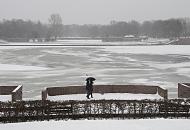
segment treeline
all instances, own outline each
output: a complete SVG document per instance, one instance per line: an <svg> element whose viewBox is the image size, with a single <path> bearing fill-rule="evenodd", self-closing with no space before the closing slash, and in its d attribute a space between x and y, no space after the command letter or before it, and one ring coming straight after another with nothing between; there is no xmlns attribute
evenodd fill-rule
<svg viewBox="0 0 190 130"><path fill-rule="evenodd" d="M1 22L0 23L0 37L1 39L12 38L28 38L26 39L35 38L45 38L48 33L48 26L41 23L40 21L38 22L29 21L25 21L20 19L14 19L12 20L4 20Z"/></svg>
<svg viewBox="0 0 190 130"><path fill-rule="evenodd" d="M190 36L190 21L186 19L170 19L168 20L146 21L142 23L136 22L138 21L123 22L111 21L109 25L68 25L64 26L64 31L63 31L65 36L81 36L86 37L84 36L91 37L121 37L126 35L145 36L161 38L174 38L182 36Z"/></svg>
<svg viewBox="0 0 190 130"><path fill-rule="evenodd" d="M19 19L8 20L4 20L0 21L0 39L13 38L24 38L28 39L39 38L44 38L48 39L52 37L63 37L61 36L68 37L121 37L126 35L145 36L161 38L174 38L182 36L190 36L190 20L188 19L172 19L164 20L146 21L142 23L140 23L136 21L125 22L119 21L111 21L110 24L106 25L61 25L62 23L61 18L57 17L57 18L56 17L51 19L59 19L59 26L56 25L56 20L55 21L48 24L44 24L40 22L26 21ZM59 31L59 34L54 33Z"/></svg>

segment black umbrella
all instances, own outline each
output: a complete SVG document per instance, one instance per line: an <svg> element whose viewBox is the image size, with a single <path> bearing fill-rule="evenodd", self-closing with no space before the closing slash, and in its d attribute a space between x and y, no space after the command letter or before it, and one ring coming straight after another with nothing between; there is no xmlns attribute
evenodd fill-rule
<svg viewBox="0 0 190 130"><path fill-rule="evenodd" d="M85 80L88 81L94 81L97 80L93 77L89 77Z"/></svg>

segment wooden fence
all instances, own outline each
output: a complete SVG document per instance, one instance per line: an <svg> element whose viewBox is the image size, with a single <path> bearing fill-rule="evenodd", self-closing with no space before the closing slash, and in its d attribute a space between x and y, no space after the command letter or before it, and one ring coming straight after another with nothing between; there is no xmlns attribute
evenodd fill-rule
<svg viewBox="0 0 190 130"><path fill-rule="evenodd" d="M19 122L36 121L52 120L52 119L56 120L79 119L96 119L115 118L120 119L131 118L135 119L144 118L190 118L190 100L174 99L172 100L100 100L78 101L61 101L57 102L49 101L43 101L39 100L35 101L28 101L10 102L4 103L6 102L0 102L0 122L5 123Z"/></svg>

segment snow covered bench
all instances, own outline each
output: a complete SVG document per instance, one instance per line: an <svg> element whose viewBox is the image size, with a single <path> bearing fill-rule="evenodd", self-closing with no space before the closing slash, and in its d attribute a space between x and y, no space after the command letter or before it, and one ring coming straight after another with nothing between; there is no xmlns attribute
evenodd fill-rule
<svg viewBox="0 0 190 130"><path fill-rule="evenodd" d="M4 102L9 101L13 101L22 100L22 85L17 85L19 86L0 86L0 101Z"/></svg>
<svg viewBox="0 0 190 130"><path fill-rule="evenodd" d="M118 100L125 99L131 99L129 100L138 99L155 99L162 98L167 99L168 95L166 90L158 86L137 85L136 85L96 85L94 86L94 90L93 92L96 98L94 99L120 99ZM49 87L42 91L42 100L66 100L81 100L86 97L83 95L87 92L86 91L84 86L69 86L67 87Z"/></svg>

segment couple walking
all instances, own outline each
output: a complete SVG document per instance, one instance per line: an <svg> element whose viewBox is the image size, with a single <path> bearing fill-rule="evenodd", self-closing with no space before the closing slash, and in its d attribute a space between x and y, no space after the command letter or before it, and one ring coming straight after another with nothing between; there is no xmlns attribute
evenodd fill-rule
<svg viewBox="0 0 190 130"><path fill-rule="evenodd" d="M87 99L90 99L89 95L90 96L91 96L92 99L93 97L92 93L93 91L93 81L97 80L96 79L92 77L88 77L86 80L86 87L87 97L86 95Z"/></svg>

